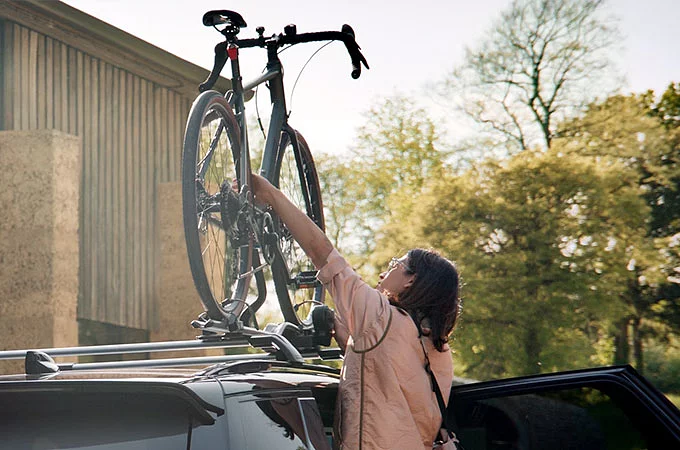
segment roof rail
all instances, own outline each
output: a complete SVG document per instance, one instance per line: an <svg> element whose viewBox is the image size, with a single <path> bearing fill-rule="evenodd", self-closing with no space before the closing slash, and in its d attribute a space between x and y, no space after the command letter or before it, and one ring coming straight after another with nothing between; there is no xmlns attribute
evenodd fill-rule
<svg viewBox="0 0 680 450"><path fill-rule="evenodd" d="M239 336L238 340L233 336L229 336L229 339L202 339L178 341L152 342L147 343L117 344L88 346L55 348L29 349L32 350L42 352L54 357L69 356L78 356L101 355L129 353L142 353L185 350L191 350L213 348L228 348L245 347L249 346L247 339L243 341L243 336ZM24 359L28 350L24 349L16 350L0 351L0 360L19 359Z"/></svg>
<svg viewBox="0 0 680 450"><path fill-rule="evenodd" d="M222 362L258 359L273 359L287 362L294 365L302 365L306 359L337 359L341 356L338 348L323 349L313 345L304 345L299 348L292 344L290 339L297 340L304 344L312 344L308 337L291 335L291 330L298 328L293 325L284 323L264 330L260 330L244 327L238 333L210 334L200 336L195 340L89 346L0 351L0 360L25 359L26 374L54 373L64 370L83 370L112 368L159 367L213 364ZM245 354L202 357L182 357L163 359L153 359L84 363L55 364L53 357L123 354L206 349L209 348L257 348L266 352L262 354L243 353Z"/></svg>

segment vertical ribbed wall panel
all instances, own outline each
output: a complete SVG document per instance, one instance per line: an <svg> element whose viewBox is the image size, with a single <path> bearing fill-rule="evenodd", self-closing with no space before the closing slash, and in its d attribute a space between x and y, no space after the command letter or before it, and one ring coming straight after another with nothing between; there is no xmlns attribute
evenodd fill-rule
<svg viewBox="0 0 680 450"><path fill-rule="evenodd" d="M179 182L183 131L191 100L167 88L47 36L6 20L0 23L1 67L0 127L10 130L57 129L82 137L83 146L82 165L80 247L80 290L78 317L135 328L149 329L152 325L158 287L159 245L155 232L158 182Z"/></svg>

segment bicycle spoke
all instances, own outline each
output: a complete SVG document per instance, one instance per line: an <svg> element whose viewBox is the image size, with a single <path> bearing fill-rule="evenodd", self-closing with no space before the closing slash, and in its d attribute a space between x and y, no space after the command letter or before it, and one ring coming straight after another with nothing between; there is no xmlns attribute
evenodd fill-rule
<svg viewBox="0 0 680 450"><path fill-rule="evenodd" d="M219 139L224 129L224 122L220 121L216 131L215 130L214 136L204 157L197 163L196 170L197 174L201 177L205 175L206 168L210 166L210 162L215 150L219 144Z"/></svg>

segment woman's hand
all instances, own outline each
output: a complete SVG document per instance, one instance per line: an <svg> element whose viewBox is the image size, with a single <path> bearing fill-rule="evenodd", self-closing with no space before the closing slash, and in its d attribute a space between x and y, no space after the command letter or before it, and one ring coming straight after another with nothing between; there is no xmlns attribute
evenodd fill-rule
<svg viewBox="0 0 680 450"><path fill-rule="evenodd" d="M261 176L253 173L251 176L252 184L252 190L254 197L255 201L261 204L272 205L274 193L279 190L271 184L268 180Z"/></svg>

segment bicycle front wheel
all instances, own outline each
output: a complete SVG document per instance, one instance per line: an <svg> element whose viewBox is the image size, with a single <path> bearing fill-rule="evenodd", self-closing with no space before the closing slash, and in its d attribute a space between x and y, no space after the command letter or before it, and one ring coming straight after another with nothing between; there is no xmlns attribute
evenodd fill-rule
<svg viewBox="0 0 680 450"><path fill-rule="evenodd" d="M250 185L250 172L249 161L244 162L248 166L242 168L239 127L229 104L219 91L206 91L197 98L191 108L185 134L182 162L182 186L184 227L188 256L193 279L201 301L209 317L227 325L233 325L246 306L246 298L251 276L248 275L252 264L252 238L241 216L239 195L232 185L233 180L237 180L239 190L245 184Z"/></svg>
<svg viewBox="0 0 680 450"><path fill-rule="evenodd" d="M314 266L283 223L279 223L278 230L279 246L283 259L276 258L272 264L272 274L283 317L286 321L303 327L311 325L309 315L313 306L324 303L324 288L316 283ZM279 145L277 161L273 182L296 206L307 214L322 231L325 227L322 202L318 176L310 150L302 135L288 126L282 133Z"/></svg>

